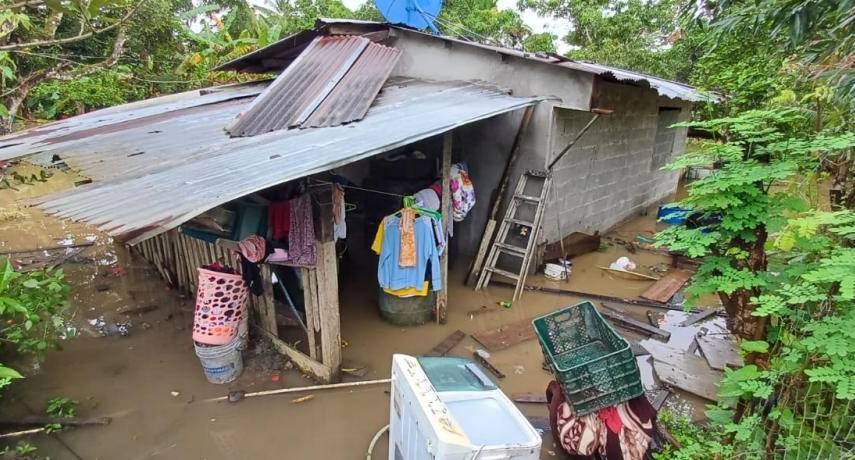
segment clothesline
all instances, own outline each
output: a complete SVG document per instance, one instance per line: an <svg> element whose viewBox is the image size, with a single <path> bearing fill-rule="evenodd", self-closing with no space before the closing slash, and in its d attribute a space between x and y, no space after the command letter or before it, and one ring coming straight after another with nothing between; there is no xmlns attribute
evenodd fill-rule
<svg viewBox="0 0 855 460"><path fill-rule="evenodd" d="M380 190L372 189L350 185L339 184L337 183L310 178L309 180L318 184L325 185L338 185L344 188L354 189L374 193L404 198L412 195L404 195Z"/></svg>

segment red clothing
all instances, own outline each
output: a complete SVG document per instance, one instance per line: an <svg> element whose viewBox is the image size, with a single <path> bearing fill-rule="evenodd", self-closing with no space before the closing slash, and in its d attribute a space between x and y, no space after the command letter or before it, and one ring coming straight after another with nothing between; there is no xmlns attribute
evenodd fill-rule
<svg viewBox="0 0 855 460"><path fill-rule="evenodd" d="M268 224L272 232L271 238L274 240L285 240L288 236L290 228L290 201L284 201L269 204L268 215Z"/></svg>

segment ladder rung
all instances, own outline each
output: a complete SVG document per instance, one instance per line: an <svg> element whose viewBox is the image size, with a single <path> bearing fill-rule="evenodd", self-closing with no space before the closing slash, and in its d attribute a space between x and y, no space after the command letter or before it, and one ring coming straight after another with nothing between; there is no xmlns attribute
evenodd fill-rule
<svg viewBox="0 0 855 460"><path fill-rule="evenodd" d="M534 223L529 221L522 220L513 218L509 219L506 219L506 222L509 222L525 226L532 227L534 226Z"/></svg>
<svg viewBox="0 0 855 460"><path fill-rule="evenodd" d="M515 255L522 257L525 255L527 249L520 247L504 243L495 243L496 246L509 253Z"/></svg>
<svg viewBox="0 0 855 460"><path fill-rule="evenodd" d="M525 195L514 195L514 198L522 200L529 201L537 203L541 201L540 197L536 197Z"/></svg>
<svg viewBox="0 0 855 460"><path fill-rule="evenodd" d="M493 267L486 267L485 269L493 273L501 275L512 279L517 280L519 279L519 275L508 271Z"/></svg>

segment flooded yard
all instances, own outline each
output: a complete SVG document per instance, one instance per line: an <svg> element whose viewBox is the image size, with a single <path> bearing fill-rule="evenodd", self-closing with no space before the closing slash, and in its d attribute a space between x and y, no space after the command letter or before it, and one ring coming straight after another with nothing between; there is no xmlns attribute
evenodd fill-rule
<svg viewBox="0 0 855 460"><path fill-rule="evenodd" d="M389 420L388 384L349 389L313 391L314 398L300 402L301 393L249 398L236 403L203 401L235 390L254 391L315 384L259 340L253 340L245 353L246 369L236 382L219 386L206 382L190 338L194 299L170 289L146 261L82 225L60 221L33 208L16 206L21 200L72 185L74 177L57 171L53 178L25 190L0 190L4 218L0 226L1 250L8 251L90 241L96 243L63 265L73 289L71 300L78 337L63 343L63 351L52 352L44 363L21 363L28 377L12 386L0 402L0 412L14 417L41 413L48 399L60 396L80 400L79 417L111 416L111 424L31 436L40 453L55 459L166 459L301 458L363 459L372 436ZM354 270L340 280L342 336L344 367L364 368L365 376L344 375L344 381L389 378L392 353L424 354L458 328L467 335L448 355L469 356L482 346L470 337L472 333L531 318L583 300L579 297L528 291L509 308L499 308L496 302L510 300L513 288L493 287L477 292L463 285L467 261L458 260L449 275L448 324L402 328L383 322L378 315L374 269ZM632 254L622 242L632 242L637 235L652 236L658 225L653 214L632 219L605 237L603 249L575 258L569 281L549 281L540 274L529 278L529 284L634 299L651 285L651 281L624 280L601 269L623 255L631 258L643 273L655 274L671 264L669 255L638 249ZM491 354L490 362L507 376L497 383L506 394L525 392L542 393L553 376L542 368L543 356L536 340L530 340ZM643 322L649 313L660 326L671 331L674 346L685 347L699 327L683 331L673 327L685 318L686 313L620 304L621 311ZM701 418L704 400L678 391L665 405L694 418ZM646 388L655 396L662 385L655 378L647 356L638 357ZM561 457L549 433L545 433L541 458ZM546 406L521 403L520 408L526 415L547 416ZM100 332L115 323L129 323L127 336ZM374 459L387 457L387 438L384 434L374 452ZM633 343L647 337L621 328L616 329ZM124 315L130 309L141 313Z"/></svg>

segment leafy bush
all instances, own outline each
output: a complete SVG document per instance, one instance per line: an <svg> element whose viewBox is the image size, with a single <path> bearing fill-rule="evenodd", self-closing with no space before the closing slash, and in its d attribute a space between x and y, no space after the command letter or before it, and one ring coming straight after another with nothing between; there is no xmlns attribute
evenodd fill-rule
<svg viewBox="0 0 855 460"><path fill-rule="evenodd" d="M67 296L70 289L69 285L65 282L63 269L43 270L26 273L15 272L7 259L0 274L0 351L11 349L16 353L23 355L32 355L42 360L50 348L58 348L60 340L73 335L73 330L69 326L66 315L68 308ZM13 369L0 365L0 388L7 386L12 379L21 378L21 374Z"/></svg>

